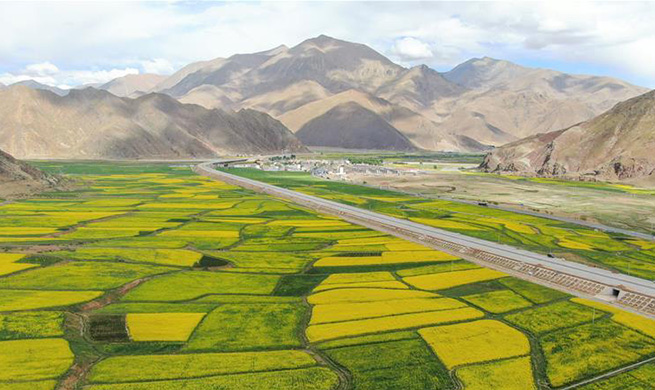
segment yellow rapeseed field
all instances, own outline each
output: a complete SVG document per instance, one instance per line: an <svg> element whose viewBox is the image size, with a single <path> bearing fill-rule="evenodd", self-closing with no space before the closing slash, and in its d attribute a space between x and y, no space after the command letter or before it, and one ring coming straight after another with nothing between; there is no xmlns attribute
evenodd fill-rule
<svg viewBox="0 0 655 390"><path fill-rule="evenodd" d="M655 249L655 241L649 241L641 240L631 239L626 241L627 242L631 244L639 246L642 249L648 250L653 249Z"/></svg>
<svg viewBox="0 0 655 390"><path fill-rule="evenodd" d="M428 251L432 250L432 249L422 245L416 243L408 242L393 242L387 243L385 245L389 251L424 251L422 250Z"/></svg>
<svg viewBox="0 0 655 390"><path fill-rule="evenodd" d="M145 262L158 264L184 266L192 266L202 258L202 254L196 252L183 249L162 249L140 248L116 248L90 247L88 248L80 248L75 252L75 256L82 258L115 260L120 259L137 262Z"/></svg>
<svg viewBox="0 0 655 390"><path fill-rule="evenodd" d="M126 320L128 329L130 336L133 341L186 341L206 313L131 313L126 315Z"/></svg>
<svg viewBox="0 0 655 390"><path fill-rule="evenodd" d="M148 203L138 206L138 208L143 209L227 209L233 207L236 203L236 201L224 201L222 202L200 202L192 203L194 202L178 203Z"/></svg>
<svg viewBox="0 0 655 390"><path fill-rule="evenodd" d="M373 237L355 238L343 239L337 241L340 246L348 246L371 245L382 245L390 243L396 241L392 238L387 236L382 236L378 237Z"/></svg>
<svg viewBox="0 0 655 390"><path fill-rule="evenodd" d="M315 324L380 317L400 314L424 312L446 310L450 310L465 307L467 305L454 299L446 298L415 298L417 299L394 300L368 302L346 303L318 305L314 306L311 319L310 324Z"/></svg>
<svg viewBox="0 0 655 390"><path fill-rule="evenodd" d="M457 259L458 258L444 252L433 250L423 250L421 251L406 251L384 252L382 253L382 257L385 262L412 262L435 261L448 261Z"/></svg>
<svg viewBox="0 0 655 390"><path fill-rule="evenodd" d="M526 336L519 331L501 322L493 320L481 320L465 323L426 328L419 330L419 333L426 341L446 366L450 369L459 365L477 363L530 354L530 345Z"/></svg>
<svg viewBox="0 0 655 390"><path fill-rule="evenodd" d="M418 327L443 323L459 321L483 317L483 313L473 308L466 307L458 309L419 313L406 314L361 320L313 325L308 326L306 333L309 341L314 342L345 337Z"/></svg>
<svg viewBox="0 0 655 390"><path fill-rule="evenodd" d="M573 298L571 301L584 305L595 308L599 310L613 314L612 320L625 326L634 329L651 337L655 338L655 320L654 320L616 308L612 306L593 301L580 298ZM601 313L597 314L600 318Z"/></svg>
<svg viewBox="0 0 655 390"><path fill-rule="evenodd" d="M25 257L25 254L0 253L0 275L4 275L8 274L29 268L36 267L36 264L20 263L15 262Z"/></svg>
<svg viewBox="0 0 655 390"><path fill-rule="evenodd" d="M447 272L407 277L403 278L403 281L420 289L435 290L445 289L457 286L483 281L491 280L503 277L508 275L501 272L485 268L476 269L461 271Z"/></svg>
<svg viewBox="0 0 655 390"><path fill-rule="evenodd" d="M448 261L457 259L457 257L438 251L408 251L404 252L382 252L381 256L332 256L323 258L316 262L317 267L326 266L324 267L335 266L353 266L376 265L386 264L409 263L415 263L441 261Z"/></svg>
<svg viewBox="0 0 655 390"><path fill-rule="evenodd" d="M450 229L473 230L481 230L481 228L473 226L463 223L451 220L446 219L426 218L410 218L410 220L419 223L439 228Z"/></svg>
<svg viewBox="0 0 655 390"><path fill-rule="evenodd" d="M574 249L591 250L592 248L590 245L568 239L560 239L557 244L562 247L572 249Z"/></svg>
<svg viewBox="0 0 655 390"><path fill-rule="evenodd" d="M57 231L57 228L30 227L0 227L0 236L23 236L44 235L53 233Z"/></svg>
<svg viewBox="0 0 655 390"><path fill-rule="evenodd" d="M393 281L397 279L389 272L383 271L378 272L352 273L342 273L332 274L323 281L320 285L335 284L359 283L364 282Z"/></svg>
<svg viewBox="0 0 655 390"><path fill-rule="evenodd" d="M27 310L62 306L66 306L91 300L103 294L99 291L53 291L31 290L0 290L0 311L6 311Z"/></svg>
<svg viewBox="0 0 655 390"><path fill-rule="evenodd" d="M308 297L308 302L315 305L322 304L356 302L367 302L406 299L440 297L440 295L428 292L412 290L388 289L360 288L352 288L350 289L341 289L331 290L315 293Z"/></svg>
<svg viewBox="0 0 655 390"><path fill-rule="evenodd" d="M169 230L161 233L157 236L166 237L199 237L222 238L239 238L239 231L233 230Z"/></svg>
<svg viewBox="0 0 655 390"><path fill-rule="evenodd" d="M90 200L83 203L84 206L93 207L125 207L137 205L141 202L140 200L130 199L114 198L109 199L102 199Z"/></svg>
<svg viewBox="0 0 655 390"><path fill-rule="evenodd" d="M536 234L535 230L529 226L521 223L501 219L489 218L477 218L477 221L503 225L506 228L515 232L523 234Z"/></svg>
<svg viewBox="0 0 655 390"><path fill-rule="evenodd" d="M320 219L303 220L283 219L278 220L270 221L269 225L289 226L294 227L310 227L319 226L324 227L341 226L345 227L352 226L350 223L338 220Z"/></svg>
<svg viewBox="0 0 655 390"><path fill-rule="evenodd" d="M4 341L0 341L0 381L23 381L53 379L58 377L66 371L73 362L74 356L66 340L57 338L47 338L45 339L35 339Z"/></svg>
<svg viewBox="0 0 655 390"><path fill-rule="evenodd" d="M466 390L487 390L491 389L508 390L533 390L535 388L530 357L522 357L520 358L505 360L483 364L467 366L458 369L456 372L457 377L464 383Z"/></svg>
<svg viewBox="0 0 655 390"><path fill-rule="evenodd" d="M42 380L40 381L14 382L0 382L0 390L54 390L58 382L57 380Z"/></svg>
<svg viewBox="0 0 655 390"><path fill-rule="evenodd" d="M316 292L323 291L331 289L348 288L375 288L398 289L409 289L409 286L399 281L382 281L378 282L366 282L356 283L334 284L322 284L316 287L313 291Z"/></svg>

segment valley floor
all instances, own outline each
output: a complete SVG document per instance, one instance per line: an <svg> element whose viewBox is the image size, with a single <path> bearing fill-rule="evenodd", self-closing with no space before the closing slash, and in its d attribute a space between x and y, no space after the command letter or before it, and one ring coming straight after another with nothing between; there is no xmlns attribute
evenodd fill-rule
<svg viewBox="0 0 655 390"><path fill-rule="evenodd" d="M300 390L365 389L489 389L520 390L558 388L585 382L579 389L648 389L655 380L655 321L526 282L413 243L299 207L287 202L195 175L188 167L162 164L81 163L43 164L43 169L55 169L86 184L75 191L46 193L0 206L0 309L0 390L54 390L81 388L89 390L208 389ZM509 221L504 214L481 215L476 208L453 209L454 205L296 175L270 175L267 179L354 204L435 224L544 246L571 247L582 257L602 246L606 251L623 250L634 258L642 242L620 242L616 237L525 217ZM650 249L642 248L644 272L651 272Z"/></svg>

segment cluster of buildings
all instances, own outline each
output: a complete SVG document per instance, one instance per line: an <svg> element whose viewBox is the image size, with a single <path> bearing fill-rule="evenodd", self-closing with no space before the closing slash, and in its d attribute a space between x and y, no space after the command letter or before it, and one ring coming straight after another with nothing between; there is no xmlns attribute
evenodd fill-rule
<svg viewBox="0 0 655 390"><path fill-rule="evenodd" d="M327 179L338 180L346 180L348 176L352 174L363 175L394 175L398 176L405 175L417 175L425 172L418 169L411 168L407 169L399 169L392 167L381 165L357 164L353 164L347 159L323 160L306 159L301 160L294 158L282 158L278 157L273 159L263 159L252 162L248 162L233 164L232 166L236 168L252 168L267 171L308 172L315 176Z"/></svg>

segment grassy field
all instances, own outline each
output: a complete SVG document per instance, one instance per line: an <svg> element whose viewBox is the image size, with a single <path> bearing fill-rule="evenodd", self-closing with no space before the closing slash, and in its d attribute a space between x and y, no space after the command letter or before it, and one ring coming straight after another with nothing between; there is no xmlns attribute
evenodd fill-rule
<svg viewBox="0 0 655 390"><path fill-rule="evenodd" d="M270 197L194 175L187 166L143 163L40 163L45 169L66 174L81 183L75 191L48 193L0 206L0 228L4 256L0 256L0 367L0 390L53 390L62 380L87 390L213 389L370 390L536 389L536 383L566 385L655 356L655 322L485 269L457 258ZM408 212L408 217L433 218L437 211L380 193L354 188L343 193L388 212ZM482 235L490 225L532 242L548 242L533 231L534 221L497 221L498 216L485 216L475 227ZM604 240L588 232L579 232L588 245L611 247L630 244ZM649 370L630 371L629 380L648 383ZM557 234L563 227L548 225Z"/></svg>

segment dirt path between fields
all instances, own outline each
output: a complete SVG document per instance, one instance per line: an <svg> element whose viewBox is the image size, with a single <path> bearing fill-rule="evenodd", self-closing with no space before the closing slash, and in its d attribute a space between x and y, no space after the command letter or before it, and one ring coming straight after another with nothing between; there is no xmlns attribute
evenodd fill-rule
<svg viewBox="0 0 655 390"><path fill-rule="evenodd" d="M113 290L109 291L100 297L79 306L78 311L66 313L66 317L64 326L65 330L65 337L71 345L75 346L82 351L75 351L75 362L69 369L56 386L55 390L74 390L79 389L81 384L93 365L99 361L101 357L89 342L86 337L88 313L102 308L116 302L130 291L147 281L159 275L150 275L130 282Z"/></svg>

